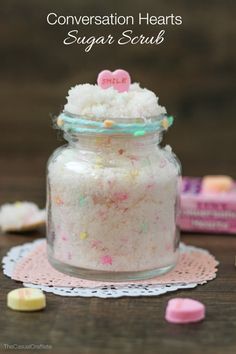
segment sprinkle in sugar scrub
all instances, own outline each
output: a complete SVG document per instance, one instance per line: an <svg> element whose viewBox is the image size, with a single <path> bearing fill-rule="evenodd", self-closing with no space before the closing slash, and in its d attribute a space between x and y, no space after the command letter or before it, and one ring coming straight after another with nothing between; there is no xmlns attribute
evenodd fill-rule
<svg viewBox="0 0 236 354"><path fill-rule="evenodd" d="M68 144L56 150L49 160L48 167L48 182L47 205L48 216L47 229L49 260L53 266L62 272L78 277L99 280L123 281L149 278L169 271L176 265L178 258L179 233L176 223L178 203L180 166L169 145L162 149L159 145L163 134L173 122L173 117L167 115L166 109L158 104L158 98L154 93L131 82L130 74L123 70L110 71L105 70L98 75L98 85L87 84L77 85L70 89L64 110L57 119L57 127L62 129Z"/></svg>

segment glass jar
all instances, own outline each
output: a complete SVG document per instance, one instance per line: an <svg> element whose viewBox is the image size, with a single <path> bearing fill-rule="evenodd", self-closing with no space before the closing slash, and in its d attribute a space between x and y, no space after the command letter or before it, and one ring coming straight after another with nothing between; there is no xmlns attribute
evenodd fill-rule
<svg viewBox="0 0 236 354"><path fill-rule="evenodd" d="M139 120L127 120L117 119L104 126L104 122L81 124L81 118L64 113L58 121L64 132L64 136L68 144L56 150L49 160L48 167L47 209L48 218L47 225L48 257L51 264L61 272L83 278L98 280L123 281L149 278L167 272L175 266L178 258L179 232L176 223L178 204L180 165L170 147L161 148L159 144L167 119L159 116L152 119L150 124L140 125Z"/></svg>

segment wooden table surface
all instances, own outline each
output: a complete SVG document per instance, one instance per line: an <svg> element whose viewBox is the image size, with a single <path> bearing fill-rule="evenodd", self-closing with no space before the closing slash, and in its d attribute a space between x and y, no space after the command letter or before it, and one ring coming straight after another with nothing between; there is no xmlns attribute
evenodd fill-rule
<svg viewBox="0 0 236 354"><path fill-rule="evenodd" d="M1 274L1 298L0 334L1 350L5 344L42 344L51 346L49 352L56 353L60 350L64 352L91 353L97 354L102 353L146 353L178 353L182 352L198 354L202 352L215 354L236 353L236 270L234 266L234 260L236 245L236 237L223 235L183 235L182 239L185 243L202 247L207 247L216 257L220 261L219 272L215 280L191 290L186 290L167 294L157 297L144 297L111 299L85 298L78 297L70 298L47 294L47 306L44 311L33 313L22 313L12 311L6 307L6 296L8 291L20 287L20 283L15 282ZM202 323L187 325L175 325L167 323L164 319L164 311L168 300L176 296L191 297L201 301L206 305L207 313L206 319ZM35 235L1 235L0 239L1 251L1 256L4 256L10 247L44 236L44 229Z"/></svg>

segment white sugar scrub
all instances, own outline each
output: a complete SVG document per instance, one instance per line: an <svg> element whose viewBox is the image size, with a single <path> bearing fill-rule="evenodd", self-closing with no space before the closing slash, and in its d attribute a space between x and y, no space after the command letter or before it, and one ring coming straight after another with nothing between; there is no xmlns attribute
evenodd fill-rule
<svg viewBox="0 0 236 354"><path fill-rule="evenodd" d="M46 213L45 209L40 210L37 205L31 202L18 202L12 203L7 203L2 205L0 209L0 228L5 232L11 232L18 231L16 232L30 231L36 229L41 226L45 224L46 218Z"/></svg>
<svg viewBox="0 0 236 354"><path fill-rule="evenodd" d="M76 276L90 279L120 281L149 278L170 270L176 265L178 258L179 233L176 224L176 217L178 202L180 166L169 146L161 149L160 144L162 132L172 124L173 118L167 116L165 108L160 106L154 93L146 89L141 89L138 84L127 84L127 72L118 70L112 73L107 71L102 72L97 85L78 85L69 91L68 101L57 122L69 144L56 150L49 160L48 167L48 182L47 205L48 216L47 229L49 262L60 271Z"/></svg>
<svg viewBox="0 0 236 354"><path fill-rule="evenodd" d="M68 103L64 106L64 110L73 114L97 118L113 118L152 117L167 113L166 109L158 104L158 97L151 91L145 88L141 88L138 82L130 85L129 91L119 93L112 87L110 87L105 90L97 85L87 84L81 84L71 88L69 91L67 98Z"/></svg>

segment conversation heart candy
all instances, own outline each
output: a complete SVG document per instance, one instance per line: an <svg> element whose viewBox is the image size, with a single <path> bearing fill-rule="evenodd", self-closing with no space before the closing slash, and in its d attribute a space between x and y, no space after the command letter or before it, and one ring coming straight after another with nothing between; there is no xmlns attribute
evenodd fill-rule
<svg viewBox="0 0 236 354"><path fill-rule="evenodd" d="M230 176L222 175L214 176L205 176L202 180L202 192L207 193L217 193L228 192L232 189L234 185L234 181L233 180Z"/></svg>
<svg viewBox="0 0 236 354"><path fill-rule="evenodd" d="M97 83L101 88L106 89L110 87L112 87L119 92L125 92L129 90L129 87L131 83L131 79L129 74L126 70L118 69L113 72L112 72L108 70L104 70L100 72L97 79Z"/></svg>
<svg viewBox="0 0 236 354"><path fill-rule="evenodd" d="M197 322L203 320L205 316L205 306L200 302L196 300L188 298L174 298L170 300L169 301L166 309L165 318L168 322L175 323L183 324L186 323Z"/></svg>
<svg viewBox="0 0 236 354"><path fill-rule="evenodd" d="M10 309L18 311L35 311L40 310L46 307L46 300L45 296L41 290L40 289L28 288L21 288L10 291L7 296L7 305Z"/></svg>

